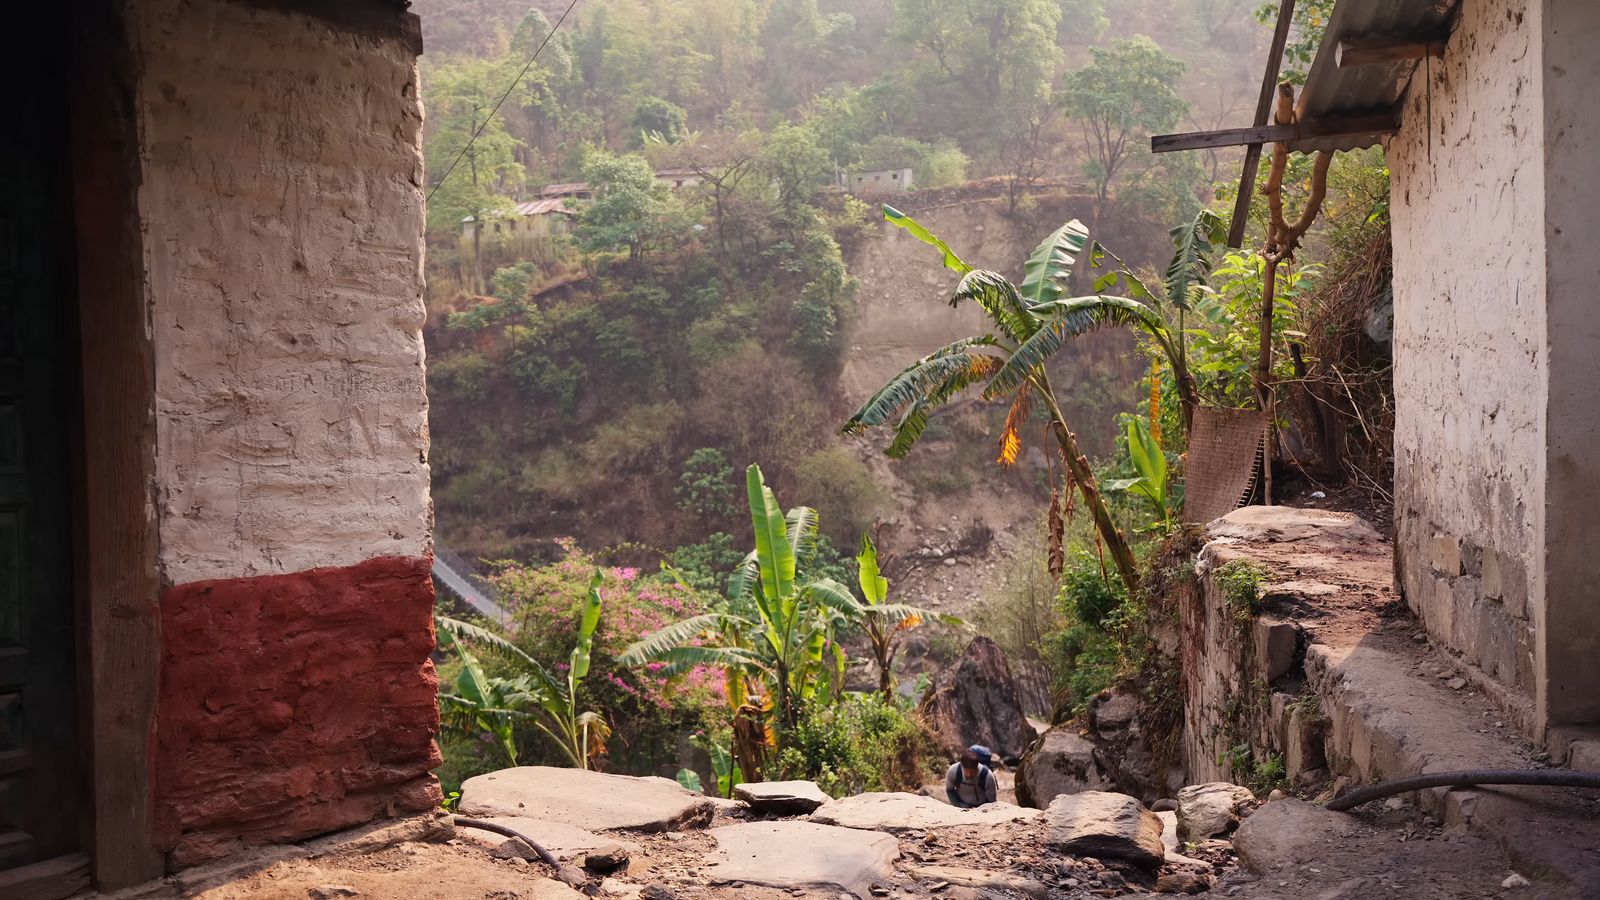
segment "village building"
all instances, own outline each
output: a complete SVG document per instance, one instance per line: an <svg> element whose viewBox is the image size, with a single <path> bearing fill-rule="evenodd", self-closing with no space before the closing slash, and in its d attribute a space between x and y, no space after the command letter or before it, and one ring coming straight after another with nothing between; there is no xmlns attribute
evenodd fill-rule
<svg viewBox="0 0 1600 900"><path fill-rule="evenodd" d="M1591 298L1600 263L1593 246L1600 229L1600 108L1593 87L1600 75L1600 6L1585 0L1338 0L1290 122L1265 122L1277 63L1273 61L1254 127L1155 138L1156 151L1281 142L1296 152L1345 151L1383 143L1391 175L1393 281L1395 580L1432 641L1445 648L1526 734L1557 759L1600 768L1600 595L1589 567L1600 528L1600 402L1592 388L1600 379L1600 309ZM1250 192L1254 162L1247 162L1243 195ZM1236 212L1232 242L1237 246L1243 219Z"/></svg>
<svg viewBox="0 0 1600 900"><path fill-rule="evenodd" d="M866 195L904 193L913 190L913 169L907 166L879 169L842 171L837 174L840 188L856 194Z"/></svg>
<svg viewBox="0 0 1600 900"><path fill-rule="evenodd" d="M118 888L262 843L283 842L438 805L437 753L427 412L422 341L423 176L417 70L421 33L404 0L81 0L31 9L28 35L4 56L14 129L0 151L0 655L0 896L57 897L88 887Z"/></svg>

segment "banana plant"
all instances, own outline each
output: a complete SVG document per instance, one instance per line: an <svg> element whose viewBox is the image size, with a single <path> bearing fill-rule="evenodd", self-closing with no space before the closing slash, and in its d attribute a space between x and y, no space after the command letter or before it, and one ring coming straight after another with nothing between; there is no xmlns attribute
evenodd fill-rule
<svg viewBox="0 0 1600 900"><path fill-rule="evenodd" d="M1106 487L1109 491L1127 491L1143 497L1150 502L1162 525L1170 524L1173 506L1167 461L1163 449L1151 433L1143 418L1131 415L1127 420L1126 435L1128 450L1138 477L1108 481Z"/></svg>
<svg viewBox="0 0 1600 900"><path fill-rule="evenodd" d="M1116 264L1094 281L1093 288L1106 308L1097 310L1092 298L1084 298L1083 310L1102 319L1101 324L1120 324L1143 331L1168 361L1179 394L1182 423L1186 433L1191 425L1194 409L1199 403L1198 392L1188 364L1186 315L1192 310L1196 297L1210 292L1207 284L1213 268L1212 255L1216 244L1224 239L1225 221L1213 211L1201 210L1193 219L1170 230L1174 248L1160 290L1153 289L1114 254L1096 242L1090 253L1090 268L1099 270L1107 259ZM1103 295L1105 291L1120 285L1135 305L1129 305L1126 298Z"/></svg>
<svg viewBox="0 0 1600 900"><path fill-rule="evenodd" d="M455 650L464 665L452 691L440 695L441 706L457 726L477 727L493 735L512 766L517 764L518 750L515 740L515 724L528 721L554 741L575 768L587 769L595 756L603 754L611 729L603 715L594 711L579 712L579 690L590 669L594 634L601 618L603 573L596 568L582 608L565 678L561 679L513 643L480 626L445 616L434 617L442 649ZM488 677L468 643L501 655L516 673L509 677Z"/></svg>
<svg viewBox="0 0 1600 900"><path fill-rule="evenodd" d="M728 600L721 608L660 629L628 647L618 659L624 665L640 665L650 661L665 661L673 672L700 665L723 669L730 679L730 703L737 692L742 706L749 682L760 684L785 727L795 726L804 703L815 699L824 683L837 686L845 658L836 638L838 628L861 620L865 610L844 586L826 577L802 584L797 576L797 560L809 555L817 539L817 515L811 508L798 507L785 514L756 464L747 469L747 495L756 545L731 576Z"/></svg>
<svg viewBox="0 0 1600 900"><path fill-rule="evenodd" d="M964 624L958 617L909 605L888 603L889 582L880 570L876 547L869 534L863 534L861 552L857 555L859 584L864 600L864 614L865 628L871 644L873 657L879 672L879 689L885 701L893 701L892 665L903 633L917 627L927 620L937 620L945 624L958 626Z"/></svg>
<svg viewBox="0 0 1600 900"><path fill-rule="evenodd" d="M1023 283L1015 285L996 272L972 268L923 225L889 206L883 208L885 219L942 251L944 265L962 276L950 300L952 307L968 301L979 304L996 328L994 333L960 339L913 363L872 396L842 427L843 434L858 434L873 426L890 425L895 433L886 451L890 457L905 457L925 429L931 413L967 388L981 384L983 400L1008 400L1010 407L1000 440L998 460L1003 466L1015 463L1021 448L1021 434L1036 400L1043 404L1069 473L1130 595L1136 594L1140 577L1129 544L1110 514L1089 463L1082 453L1056 399L1046 364L1069 338L1108 324L1127 324L1150 311L1135 300L1100 296L1065 298L1070 273L1089 236L1079 221L1071 220L1046 237L1026 260Z"/></svg>

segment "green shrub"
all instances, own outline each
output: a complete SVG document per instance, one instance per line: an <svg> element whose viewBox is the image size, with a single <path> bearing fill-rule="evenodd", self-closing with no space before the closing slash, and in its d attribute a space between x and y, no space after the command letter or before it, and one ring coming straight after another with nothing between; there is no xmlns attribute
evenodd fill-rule
<svg viewBox="0 0 1600 900"><path fill-rule="evenodd" d="M848 694L837 706L808 708L797 727L786 738L779 765L784 777L813 780L825 791L834 796L845 796L868 791L914 790L938 777L942 763L937 744L923 723L906 705L886 701L878 694Z"/></svg>
<svg viewBox="0 0 1600 900"><path fill-rule="evenodd" d="M1093 629L1103 629L1108 618L1114 614L1126 599L1126 590L1120 579L1112 572L1104 570L1098 558L1085 550L1078 549L1072 552L1069 564L1062 570L1061 601L1070 607L1072 618Z"/></svg>
<svg viewBox="0 0 1600 900"><path fill-rule="evenodd" d="M846 447L832 446L818 451L802 459L794 468L795 494L805 500L806 504L825 513L823 520L826 533L837 545L850 546L859 542L860 536L871 527L875 511L884 503L883 491L867 466Z"/></svg>
<svg viewBox="0 0 1600 900"><path fill-rule="evenodd" d="M736 511L737 488L734 478L734 471L725 454L717 448L702 448L695 451L684 462L678 484L674 489L679 510L699 523L706 524L726 522Z"/></svg>

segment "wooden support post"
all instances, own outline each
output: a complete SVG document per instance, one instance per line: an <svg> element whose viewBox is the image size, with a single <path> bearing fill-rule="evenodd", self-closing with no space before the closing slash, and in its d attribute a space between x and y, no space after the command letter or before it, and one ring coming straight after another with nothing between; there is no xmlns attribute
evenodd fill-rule
<svg viewBox="0 0 1600 900"><path fill-rule="evenodd" d="M1280 7L1253 124L1257 126L1266 126L1270 111L1295 6L1295 0L1281 0ZM1237 249L1241 246L1246 227L1261 151L1261 143L1248 145L1226 246Z"/></svg>

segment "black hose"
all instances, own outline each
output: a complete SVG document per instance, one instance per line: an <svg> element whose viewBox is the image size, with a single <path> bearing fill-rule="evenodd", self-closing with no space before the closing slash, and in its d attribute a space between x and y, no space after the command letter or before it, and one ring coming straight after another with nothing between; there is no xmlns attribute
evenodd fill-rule
<svg viewBox="0 0 1600 900"><path fill-rule="evenodd" d="M1473 770L1424 774L1394 779L1359 788L1328 802L1325 808L1335 811L1347 811L1364 803L1397 794L1437 787L1463 787L1481 785L1526 785L1589 788L1600 789L1600 773L1577 772L1563 769L1542 769L1538 770Z"/></svg>
<svg viewBox="0 0 1600 900"><path fill-rule="evenodd" d="M531 848L541 861L550 867L557 879L575 888L587 885L588 878L582 871L573 866L563 864L547 850L525 834L506 826L492 822L460 816L452 818L455 825L475 828L492 832L523 842Z"/></svg>

